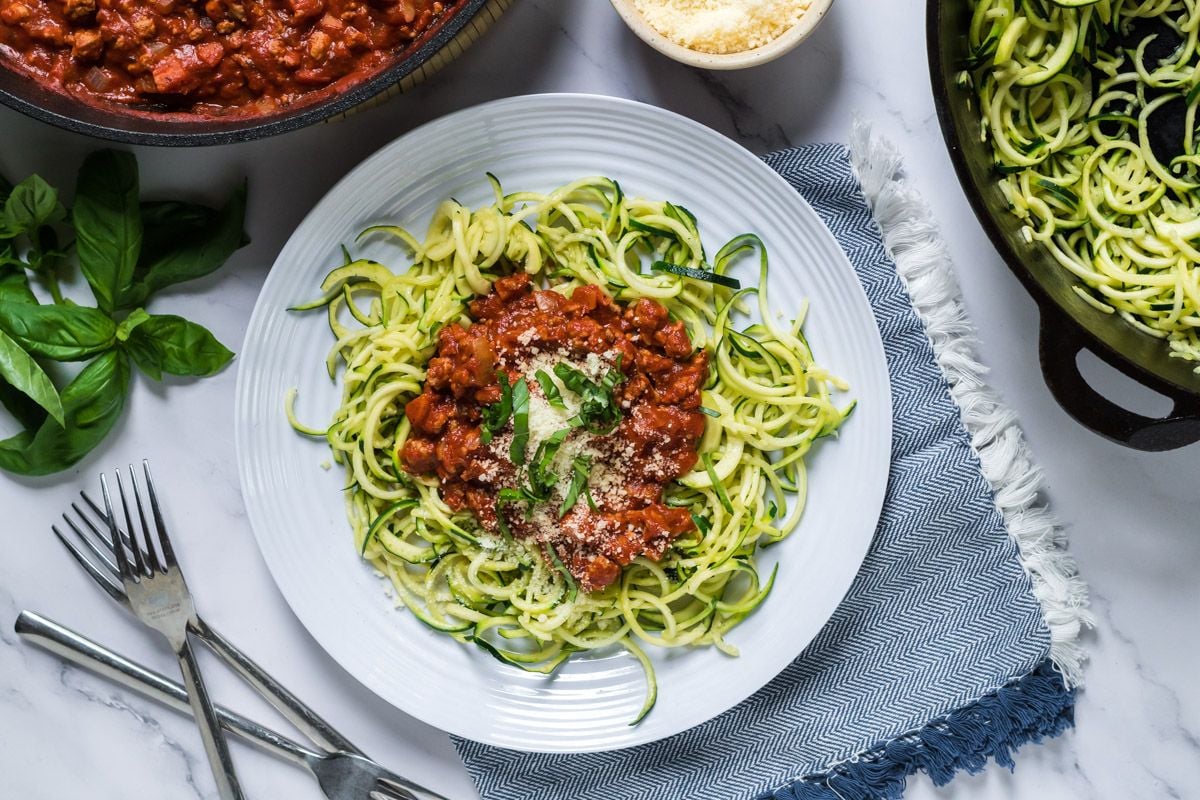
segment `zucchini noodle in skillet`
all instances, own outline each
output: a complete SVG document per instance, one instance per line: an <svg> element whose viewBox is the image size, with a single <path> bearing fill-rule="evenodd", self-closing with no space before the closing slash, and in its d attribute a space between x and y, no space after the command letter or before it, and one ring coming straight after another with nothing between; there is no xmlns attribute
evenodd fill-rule
<svg viewBox="0 0 1200 800"><path fill-rule="evenodd" d="M710 645L737 656L726 635L768 597L776 575L760 573L756 553L790 534L801 518L806 496L805 456L817 440L835 434L854 407L834 405L844 383L817 365L802 331L806 304L791 322L781 322L767 303L767 252L754 234L739 235L708 259L694 216L681 206L625 196L615 180L587 177L548 193L506 193L490 174L495 201L475 211L452 200L439 205L423 242L395 226L374 226L359 237L392 237L412 252L412 266L402 273L350 256L325 278L321 297L296 309L325 308L336 341L325 364L332 379L341 371L343 402L326 431L300 425L293 412L294 392L286 399L288 417L299 432L325 438L348 475L347 508L360 554L390 579L399 601L421 622L521 669L550 674L574 653L621 645L642 663L649 683L641 720L657 697L652 665L643 646ZM738 259L757 254L757 286L744 288L727 273Z"/></svg>
<svg viewBox="0 0 1200 800"><path fill-rule="evenodd" d="M1196 117L1200 104L1200 8L1194 0L974 0L968 36L969 54L957 79L959 86L973 89L985 139L992 144L998 186L1012 213L1024 222L1023 235L1031 243L1036 242L1079 281L1072 288L1082 300L1106 314L1116 314L1142 332L1165 341L1171 356L1193 362L1200 373L1200 169Z"/></svg>

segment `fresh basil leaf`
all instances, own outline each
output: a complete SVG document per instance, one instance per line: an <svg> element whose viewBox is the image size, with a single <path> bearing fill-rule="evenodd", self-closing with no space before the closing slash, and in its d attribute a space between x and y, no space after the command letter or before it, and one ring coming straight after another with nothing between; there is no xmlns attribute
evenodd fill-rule
<svg viewBox="0 0 1200 800"><path fill-rule="evenodd" d="M3 381L0 381L0 403L25 430L36 430L48 416L45 410L28 396Z"/></svg>
<svg viewBox="0 0 1200 800"><path fill-rule="evenodd" d="M144 248L151 250L155 249L152 244L164 250L170 243L169 238L172 231L190 234L203 230L217 214L216 210L206 205L180 201L146 201L139 204L144 228Z"/></svg>
<svg viewBox="0 0 1200 800"><path fill-rule="evenodd" d="M0 174L0 207L4 204L14 188L13 184L4 176Z"/></svg>
<svg viewBox="0 0 1200 800"><path fill-rule="evenodd" d="M72 466L101 442L119 418L124 406L130 375L127 357L119 351L111 350L98 357L85 367L63 391L61 397L65 415L65 425L53 419L46 419L36 431L27 430L0 443L0 468L23 475L46 475Z"/></svg>
<svg viewBox="0 0 1200 800"><path fill-rule="evenodd" d="M64 423L65 415L62 401L53 383L43 369L19 343L0 331L0 376L8 385L24 394L39 405L60 424Z"/></svg>
<svg viewBox="0 0 1200 800"><path fill-rule="evenodd" d="M60 247L58 232L51 226L40 226L30 238L34 242L27 256L30 268L37 270L48 268L52 268L60 261L68 256L67 248Z"/></svg>
<svg viewBox="0 0 1200 800"><path fill-rule="evenodd" d="M556 432L539 443L529 469L530 494L542 501L549 499L550 494L557 482L558 478L550 469L553 462L564 441L571 432L571 427Z"/></svg>
<svg viewBox="0 0 1200 800"><path fill-rule="evenodd" d="M504 539L510 542L513 540L511 531L504 514L503 506L506 502L502 496L498 495L494 507L497 524L497 527ZM502 490L503 492L512 490Z"/></svg>
<svg viewBox="0 0 1200 800"><path fill-rule="evenodd" d="M23 266L18 266L4 262L5 248L0 247L0 302L26 303L37 304L38 302L29 285L28 278Z"/></svg>
<svg viewBox="0 0 1200 800"><path fill-rule="evenodd" d="M28 352L62 361L82 360L112 347L116 341L116 325L108 315L94 308L71 305L41 305L24 302L13 302L0 299L0 328L15 340Z"/></svg>
<svg viewBox="0 0 1200 800"><path fill-rule="evenodd" d="M512 390L507 373L502 370L497 370L497 377L501 392L501 397L499 401L486 407L482 410L481 443L488 444L492 439L507 423L512 413Z"/></svg>
<svg viewBox="0 0 1200 800"><path fill-rule="evenodd" d="M4 225L9 235L27 234L32 235L42 226L61 221L67 216L65 210L59 201L57 191L37 175L32 175L13 187L4 201Z"/></svg>
<svg viewBox="0 0 1200 800"><path fill-rule="evenodd" d="M174 315L151 315L130 331L125 347L143 372L157 380L165 373L183 376L208 376L216 373L229 363L234 355L204 327Z"/></svg>
<svg viewBox="0 0 1200 800"><path fill-rule="evenodd" d="M560 362L553 367L554 372L569 390L581 396L587 392L589 386L594 386L593 382L580 370L564 362Z"/></svg>
<svg viewBox="0 0 1200 800"><path fill-rule="evenodd" d="M572 420L572 425L584 425L590 432L602 435L608 435L618 426L622 418L622 414L614 396L614 389L625 377L619 369L610 369L599 384L591 380L585 373L569 364L561 362L554 366L554 372L568 389L580 397L579 413Z"/></svg>
<svg viewBox="0 0 1200 800"><path fill-rule="evenodd" d="M566 410L566 406L560 391L549 374L544 370L540 369L536 371L535 376L548 403L554 408L560 410Z"/></svg>
<svg viewBox="0 0 1200 800"><path fill-rule="evenodd" d="M174 202L142 204L141 210L144 230L143 246L135 272L135 283L121 299L122 308L142 303L151 294L167 286L195 279L209 274L219 268L235 251L250 242L243 229L248 191L244 183L236 189L220 211L196 204Z"/></svg>
<svg viewBox="0 0 1200 800"><path fill-rule="evenodd" d="M72 216L76 232L78 254L81 268L96 297L101 309L111 312L131 286L142 245L143 231L138 195L139 191L137 162L130 153L103 150L88 156L79 173Z"/></svg>
<svg viewBox="0 0 1200 800"><path fill-rule="evenodd" d="M118 325L115 333L117 341L122 342L127 341L133 330L139 325L145 322L151 318L149 314L142 308L138 308L132 312Z"/></svg>
<svg viewBox="0 0 1200 800"><path fill-rule="evenodd" d="M529 490L523 487L519 488L506 487L499 490L497 494L498 503L502 505L517 503L535 504L541 499L531 494Z"/></svg>
<svg viewBox="0 0 1200 800"><path fill-rule="evenodd" d="M510 459L513 464L520 466L525 463L525 451L530 436L529 427L529 393L527 381L522 376L513 387L512 399L513 437L510 449Z"/></svg>
<svg viewBox="0 0 1200 800"><path fill-rule="evenodd" d="M559 509L559 518L564 517L575 504L581 492L588 488L589 474L591 467L591 462L586 457L578 456L574 460L572 466L572 481Z"/></svg>
<svg viewBox="0 0 1200 800"><path fill-rule="evenodd" d="M606 393L611 394L614 390L616 386L624 380L624 374L618 369L612 368L606 374L602 380L601 387ZM619 368L620 355L618 355L618 366Z"/></svg>

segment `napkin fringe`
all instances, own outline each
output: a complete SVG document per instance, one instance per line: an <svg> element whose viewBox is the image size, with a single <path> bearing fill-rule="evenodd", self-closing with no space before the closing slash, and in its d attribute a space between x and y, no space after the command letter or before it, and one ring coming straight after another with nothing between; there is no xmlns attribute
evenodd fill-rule
<svg viewBox="0 0 1200 800"><path fill-rule="evenodd" d="M927 773L935 785L945 785L963 768L973 775L983 770L990 758L1011 770L1014 766L1012 752L1024 744L1052 738L1073 725L1074 691L1065 685L1062 673L1048 660L1031 673L925 726L921 730L893 739L881 747L835 767L824 775L808 776L770 794L771 800L847 800L851 798L878 800L900 800L909 775L919 771Z"/></svg>
<svg viewBox="0 0 1200 800"><path fill-rule="evenodd" d="M1015 414L983 379L987 370L976 357L977 335L968 318L951 259L929 208L903 175L902 158L891 143L873 134L869 125L857 119L850 134L851 162L891 255L931 341L936 356L961 415L1009 533L1019 548L1020 558L1040 605L1051 639L1050 658L1068 689L1080 686L1086 654L1078 641L1083 628L1094 625L1088 606L1088 590L1067 550L1067 535L1044 504L1044 475L1034 463Z"/></svg>

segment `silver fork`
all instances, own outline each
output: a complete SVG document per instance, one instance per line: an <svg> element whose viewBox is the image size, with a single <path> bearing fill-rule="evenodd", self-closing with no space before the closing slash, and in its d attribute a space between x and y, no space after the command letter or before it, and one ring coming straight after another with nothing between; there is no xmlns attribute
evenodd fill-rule
<svg viewBox="0 0 1200 800"><path fill-rule="evenodd" d="M327 796L339 800L360 800L368 796L361 787L371 786L370 793L390 797L389 790L400 800L448 800L442 796L390 772L372 760L312 709L204 620L199 614L193 614L191 631L310 739L327 750L316 754L284 739L296 748L291 754L275 749L275 753L299 762L303 760L314 773ZM55 535L77 562L108 595L132 612L126 591L114 578L121 574L112 543L120 539L125 549L132 549L136 543L115 523L115 515L105 512L84 490L79 493L92 516L75 502L70 505L83 527L65 513L62 519L91 556L87 555L55 525L51 526ZM114 664L129 663L112 653L117 662L107 658L108 651L87 649L95 643L64 629L53 635L42 630L41 638L58 645L47 649L160 699L154 690L132 684ZM142 461L147 485L154 499L153 483L147 462ZM116 531L115 536L103 534L101 527ZM308 757L317 757L320 761L307 761ZM178 704L163 700L173 707Z"/></svg>
<svg viewBox="0 0 1200 800"><path fill-rule="evenodd" d="M210 648L311 740L329 749L363 754L326 721L196 613L191 630ZM123 589L113 578L121 574L115 561L112 544L83 509L73 502L71 508L92 535L88 535L65 513L62 518L103 569L86 556L54 525L50 526L58 539L97 584L117 602L130 611L128 599ZM111 519L84 490L79 494L103 527L110 527ZM133 544L127 534L118 527L118 535L127 548Z"/></svg>
<svg viewBox="0 0 1200 800"><path fill-rule="evenodd" d="M315 776L328 800L365 800L374 796L386 800L434 800L440 797L421 789L362 755L348 752L316 752L225 708L216 706L217 713L223 728L270 753L305 767ZM69 629L33 612L22 611L15 623L15 631L25 640L179 711L186 713L191 711L187 694L182 686L147 668L108 649Z"/></svg>
<svg viewBox="0 0 1200 800"><path fill-rule="evenodd" d="M145 547L138 540L120 471L115 473L129 540L129 553L118 531L106 477L101 475L101 487L113 551L129 607L143 623L162 634L169 642L179 661L189 702L198 725L205 750L222 800L242 800L243 796L227 745L189 640L189 625L196 618L193 601L175 557L151 481L148 466L144 464L147 489L157 537L157 549L148 526L142 499L132 467L128 468Z"/></svg>

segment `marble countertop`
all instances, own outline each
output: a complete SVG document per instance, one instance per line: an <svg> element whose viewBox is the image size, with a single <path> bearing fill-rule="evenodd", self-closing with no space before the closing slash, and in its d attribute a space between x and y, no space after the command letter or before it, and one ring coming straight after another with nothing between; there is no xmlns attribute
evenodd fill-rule
<svg viewBox="0 0 1200 800"><path fill-rule="evenodd" d="M346 121L244 145L186 150L139 149L144 185L149 191L197 191L211 201L247 174L252 188L248 225L254 239L221 273L155 300L155 308L178 311L209 326L225 343L238 344L267 270L292 229L340 176L380 146L422 122L481 101L521 93L572 91L624 96L666 107L717 129L759 153L803 142L845 140L854 114L863 116L902 150L912 179L934 209L955 259L994 385L1020 414L1035 456L1047 472L1052 506L1068 526L1075 555L1090 586L1099 626L1086 640L1092 655L1073 733L1021 753L1015 774L995 767L937 790L924 778L913 779L908 799L996 800L1003 797L1200 798L1200 691L1193 672L1200 659L1200 491L1200 446L1148 456L1103 441L1070 420L1045 389L1036 360L1037 309L986 241L956 181L937 126L925 65L923 5L915 1L841 0L815 35L795 52L767 66L736 74L696 72L664 59L635 39L604 0L520 0L475 47L425 86ZM328 658L294 618L266 572L247 523L234 466L233 399L235 368L208 380L157 385L138 377L126 414L107 441L73 470L50 479L26 480L0 475L5 556L0 562L0 798L151 797L164 800L216 797L193 723L17 642L10 623L22 607L37 610L168 673L175 667L158 641L133 625L72 566L48 530L59 511L105 467L148 456L189 535L176 541L205 614L381 761L454 798L476 794L445 735L382 704ZM0 109L0 173L18 177L35 170L57 185L70 186L77 163L99 144ZM320 798L316 785L299 770L235 744L235 756L248 797ZM224 669L207 671L215 694L230 705L269 721L264 705ZM1087 374L1122 401L1163 413L1166 404L1096 366Z"/></svg>

